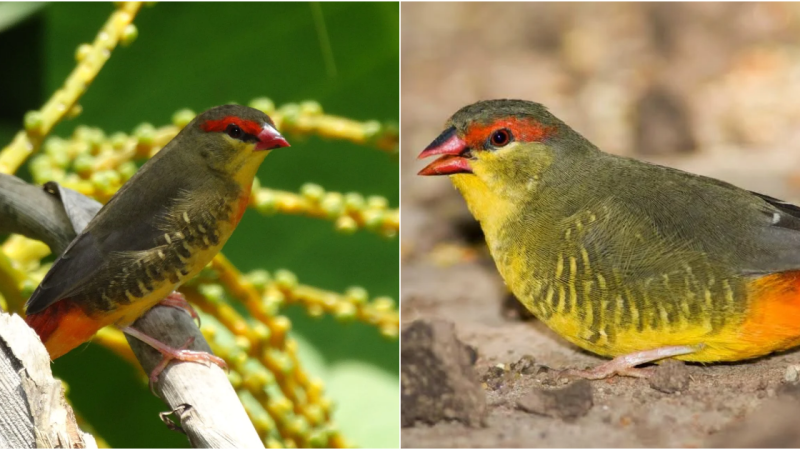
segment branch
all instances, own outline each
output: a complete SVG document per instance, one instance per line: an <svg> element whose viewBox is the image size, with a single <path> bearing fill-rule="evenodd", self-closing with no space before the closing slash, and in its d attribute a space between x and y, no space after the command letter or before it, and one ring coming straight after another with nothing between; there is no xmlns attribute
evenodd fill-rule
<svg viewBox="0 0 800 450"><path fill-rule="evenodd" d="M0 400L0 448L98 448L93 436L82 432L78 427L73 410L65 400L63 387L60 381L54 379L51 372L49 355L36 334L19 316L0 313Z"/></svg>
<svg viewBox="0 0 800 450"><path fill-rule="evenodd" d="M262 442L223 370L214 364L208 366L198 363L172 362L160 375L155 389L179 419L181 428L187 435L194 448L263 448ZM195 339L189 349L211 353L211 349L190 315L173 307L158 306L152 309L134 323L133 327L174 348L181 348L190 337ZM162 360L161 354L148 345L126 334L126 339L146 373L150 373ZM162 419L170 425L162 414Z"/></svg>
<svg viewBox="0 0 800 450"><path fill-rule="evenodd" d="M202 364L175 362L161 373L157 387L159 394L180 418L182 427L193 446L214 447L264 447L226 375L217 367L207 367ZM54 252L62 251L102 206L97 202L52 183L45 190L34 187L12 176L0 176L0 222L5 228L48 243ZM189 315L172 307L153 308L135 323L134 327L173 347L181 347L190 337L194 337L193 349L211 352L208 344ZM135 339L128 338L135 355L148 374L162 360L159 353ZM20 195L24 195L26 202L19 202ZM6 328L0 324L0 330Z"/></svg>
<svg viewBox="0 0 800 450"><path fill-rule="evenodd" d="M55 254L62 253L71 240L75 237L75 233L63 205L58 197L50 195L41 188L29 184L14 176L0 173L0 218L0 234L9 233L20 234L43 242L48 245Z"/></svg>

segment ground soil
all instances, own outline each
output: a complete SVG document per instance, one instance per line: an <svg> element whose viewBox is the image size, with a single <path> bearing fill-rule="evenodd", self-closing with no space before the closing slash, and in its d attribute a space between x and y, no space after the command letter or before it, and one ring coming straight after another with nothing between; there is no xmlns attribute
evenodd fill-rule
<svg viewBox="0 0 800 450"><path fill-rule="evenodd" d="M402 430L402 447L631 447L800 446L800 401L789 365L800 363L800 350L740 363L657 367L655 379L616 378L589 382L590 390L577 389L575 411L559 412L540 392L563 388L569 382L557 376L557 369L590 367L604 360L575 348L535 319L508 305L509 295L461 198L446 179L414 176L423 165L414 158L442 129L442 124L456 109L479 99L511 97L540 101L602 149L719 178L755 191L797 202L800 198L800 82L797 38L800 27L795 19L798 6L677 4L668 11L640 4L598 6L577 4L548 5L404 4L403 9L402 307L402 324L435 318L454 322L457 337L477 351L475 374L485 392L489 412L484 427L469 427L458 422L420 423Z"/></svg>

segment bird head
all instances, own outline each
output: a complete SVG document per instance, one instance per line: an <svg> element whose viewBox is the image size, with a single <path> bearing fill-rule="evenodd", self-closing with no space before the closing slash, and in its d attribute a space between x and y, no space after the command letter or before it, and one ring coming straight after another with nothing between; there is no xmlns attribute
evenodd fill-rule
<svg viewBox="0 0 800 450"><path fill-rule="evenodd" d="M585 147L588 142L553 115L541 104L520 100L503 100L482 101L466 106L454 114L445 125L445 130L419 155L420 159L437 155L441 156L420 171L418 175L446 175L469 174L480 176L481 169L492 166L497 168L521 164L529 171L537 168L544 169L554 157L557 150L575 152ZM578 146L564 146L571 141L580 141Z"/></svg>
<svg viewBox="0 0 800 450"><path fill-rule="evenodd" d="M499 208L498 202L521 196L529 196L536 193L546 172L554 166L554 160L577 161L579 155L598 151L592 144L553 115L541 104L519 100L491 100L474 103L461 109L448 120L442 133L420 154L418 158L439 157L420 171L418 175L450 175L453 182L462 193L476 218L480 215L479 209Z"/></svg>
<svg viewBox="0 0 800 450"><path fill-rule="evenodd" d="M239 105L222 105L210 109L198 115L184 129L176 140L182 143L180 147L214 171L227 173L235 176L245 168L254 169L245 171L254 173L263 158L273 149L290 146L284 137L277 131L271 118L259 110Z"/></svg>

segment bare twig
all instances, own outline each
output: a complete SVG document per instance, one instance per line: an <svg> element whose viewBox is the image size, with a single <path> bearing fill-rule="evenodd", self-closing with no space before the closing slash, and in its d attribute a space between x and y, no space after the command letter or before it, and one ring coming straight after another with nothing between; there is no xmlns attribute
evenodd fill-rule
<svg viewBox="0 0 800 450"><path fill-rule="evenodd" d="M0 229L0 233L15 233L27 236L41 241L48 245L54 253L60 254L75 236L74 230L62 204L57 196L50 195L41 188L29 184L14 176L0 173Z"/></svg>
<svg viewBox="0 0 800 450"><path fill-rule="evenodd" d="M160 395L182 421L181 426L195 447L264 447L225 373L216 366L209 367L194 363L172 363L161 374L156 388ZM1 176L0 184L0 224L14 223L4 226L4 230L16 232L47 243L54 252L62 251L98 210L100 204L73 191L64 190L56 185L49 185L47 190L33 187L12 176ZM190 316L174 308L162 307L153 309L135 323L134 327L173 347L181 347L190 337L194 338L192 349L210 352L209 346ZM158 352L133 338L128 338L133 350L145 371L150 372L162 358ZM0 408L13 403L0 396ZM25 196L25 202L10 200L21 194ZM50 361L37 338L35 340L45 355L45 363ZM19 431L24 434L25 423L19 422ZM23 327L35 335L23 322ZM0 332L6 327L0 323ZM0 435L0 447L4 447ZM16 447L28 446L10 444ZM50 368L45 364L48 374Z"/></svg>

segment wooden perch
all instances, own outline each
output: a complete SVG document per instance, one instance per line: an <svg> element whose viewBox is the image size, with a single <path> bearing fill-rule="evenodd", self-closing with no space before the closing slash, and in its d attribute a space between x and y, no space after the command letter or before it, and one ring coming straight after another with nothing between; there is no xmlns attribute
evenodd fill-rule
<svg viewBox="0 0 800 450"><path fill-rule="evenodd" d="M160 375L155 390L180 420L180 424L193 446L197 448L263 448L263 444L244 410L240 401L223 370L214 364L207 366L201 363L173 362ZM191 316L184 311L171 307L157 306L136 321L133 327L174 348L181 348L189 337L195 337L194 343L187 348L194 350L212 352ZM146 373L150 373L162 359L161 354L148 345L126 334L126 338Z"/></svg>
<svg viewBox="0 0 800 450"><path fill-rule="evenodd" d="M64 390L61 382L54 379L51 372L49 355L36 334L19 316L0 312L0 448L98 448L93 436L84 433L78 428L73 411L64 397Z"/></svg>
<svg viewBox="0 0 800 450"><path fill-rule="evenodd" d="M183 429L194 447L224 448L263 448L263 444L223 370L213 365L209 367L198 363L172 362L160 375L155 389L180 421L180 426L164 421L172 429ZM43 189L32 186L12 176L0 174L0 232L13 232L46 242L54 253L60 254L74 237L82 230L102 205L74 191L49 183ZM26 392L15 387L14 377L19 370L18 358L8 357L8 366L15 370L0 370L0 448L42 446L49 447L76 440L30 440L31 420L15 419L9 422L4 418L20 416L7 414L5 408L20 408L26 404L20 399ZM192 318L184 312L170 307L155 307L135 322L133 326L160 341L176 348L181 347L191 336L195 342L188 348L210 352L210 348ZM35 373L30 377L35 380L50 373L49 358L38 337L19 317L13 316L29 333L15 336L15 341L21 339L20 348L39 346L44 354L44 363L20 366ZM161 355L146 344L126 335L133 351L147 374L161 361ZM72 414L61 393L61 402L66 408L44 408L42 414L52 417L68 417ZM53 388L47 388L46 394L55 399ZM22 439L7 442L3 440L18 436ZM5 325L0 321L0 330L5 331ZM35 417L29 410L28 417Z"/></svg>

